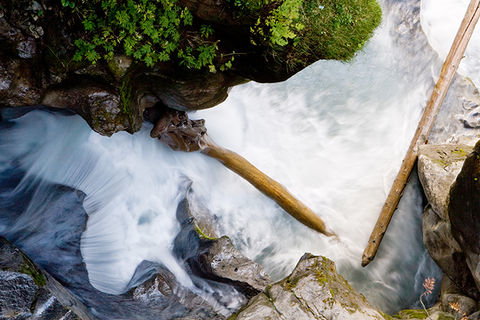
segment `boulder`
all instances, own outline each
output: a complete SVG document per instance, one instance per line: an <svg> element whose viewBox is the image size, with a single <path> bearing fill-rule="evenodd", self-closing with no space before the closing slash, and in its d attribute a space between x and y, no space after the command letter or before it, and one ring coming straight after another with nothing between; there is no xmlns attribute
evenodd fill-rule
<svg viewBox="0 0 480 320"><path fill-rule="evenodd" d="M427 198L434 211L438 214L441 219L448 220L447 213L449 189L455 180L462 167L464 161L467 156L472 150L472 146L462 145L446 145L423 145L419 147L418 166L418 171L420 180Z"/></svg>
<svg viewBox="0 0 480 320"><path fill-rule="evenodd" d="M54 295L45 287L46 283L46 279L44 275L19 249L15 247L5 239L0 237L0 318L4 320L18 320L22 319L29 320L75 320L79 319L77 315L70 310L64 307Z"/></svg>
<svg viewBox="0 0 480 320"><path fill-rule="evenodd" d="M457 298L461 296L466 297L462 301L470 299L479 299L480 295L472 274L467 252L454 234L453 221L449 212L449 205L452 200L450 191L462 168L467 157L473 148L466 145L427 145L421 146L419 150L418 167L419 177L429 204L423 214L423 235L424 243L431 256L443 271L446 277L443 281L449 285L442 285L441 296L442 308L449 311L449 299L453 299L452 293ZM470 312L470 307L465 307Z"/></svg>
<svg viewBox="0 0 480 320"><path fill-rule="evenodd" d="M448 217L450 218L452 234L459 244L466 256L466 260L478 288L480 288L480 186L480 142L477 142L473 151L466 159L462 169L450 191L450 198L448 210Z"/></svg>
<svg viewBox="0 0 480 320"><path fill-rule="evenodd" d="M178 258L184 261L193 274L208 279L233 286L247 298L252 297L263 290L270 282L270 278L265 272L262 266L246 257L235 247L230 239L226 236L218 238L218 232L215 225L214 218L201 204L195 197L193 191L189 190L186 198L181 202L177 210L177 216L182 228L174 242L174 249Z"/></svg>
<svg viewBox="0 0 480 320"><path fill-rule="evenodd" d="M458 293L462 293L472 297L478 297L478 291L474 284L472 276L467 264L465 255L459 244L452 235L450 222L447 220L442 220L431 207L427 207L424 212L423 219L423 240L426 248L433 259L442 270L446 277L450 279L453 285L458 288ZM446 293L445 286L442 286L442 294Z"/></svg>
<svg viewBox="0 0 480 320"><path fill-rule="evenodd" d="M287 320L337 319L341 320L354 319L387 319L385 315L370 304L365 297L354 290L343 277L337 273L334 262L324 257L317 257L306 253L300 260L292 273L284 279L266 288L266 290L255 297L239 312L229 319L243 320L278 319Z"/></svg>
<svg viewBox="0 0 480 320"><path fill-rule="evenodd" d="M182 315L182 317L195 315L196 319L221 320L225 318L216 312L212 306L203 298L189 289L181 285L170 271L161 265L148 261L143 261L137 268L135 273L128 287L135 286L125 295L133 298L133 300L139 301L152 308L161 309L163 314ZM175 301L183 306L183 310L179 310L178 304L175 307L175 312L168 310L171 306L171 301Z"/></svg>

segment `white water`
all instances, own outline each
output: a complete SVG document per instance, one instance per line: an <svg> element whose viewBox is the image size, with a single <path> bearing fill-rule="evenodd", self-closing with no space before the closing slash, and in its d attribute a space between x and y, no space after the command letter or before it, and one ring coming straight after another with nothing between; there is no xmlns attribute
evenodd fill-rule
<svg viewBox="0 0 480 320"><path fill-rule="evenodd" d="M423 0L421 8L422 10L421 18L422 26L427 36L429 42L442 59L445 59L450 49L451 45L469 4L471 0ZM464 57L459 67L459 73L470 78L478 88L480 85L480 26L477 26L468 46Z"/></svg>
<svg viewBox="0 0 480 320"><path fill-rule="evenodd" d="M94 134L79 117L66 117L38 112L31 113L16 121L21 125L6 133L10 144L0 146L12 157L27 152L21 165L33 174L81 189L88 195L85 206L90 217L82 241L82 251L92 284L98 289L111 293L122 293L138 264L144 259L162 262L187 286L192 285L188 276L172 255L172 242L179 229L175 217L176 204L182 199L185 182L190 178L197 199L218 216L221 231L230 236L246 255L260 262L277 279L289 273L304 252L324 255L336 261L339 270L374 302L388 311L405 306L418 298L418 278L433 275L421 244L419 219L422 209L422 201L416 181L409 186L377 258L366 270L360 267L361 255L389 187L414 130L439 63L419 53L424 49L419 33L413 29L415 17L411 23L393 3L385 2L384 22L364 51L348 64L331 61L320 61L284 83L268 85L252 83L232 89L229 100L217 107L191 116L206 119L210 135L216 142L241 154L265 172L282 183L319 214L341 238L340 242L332 241L299 224L251 186L213 160L200 155L173 152L148 136L149 125L135 135L120 133L108 138ZM410 47L404 49L406 37Z"/></svg>

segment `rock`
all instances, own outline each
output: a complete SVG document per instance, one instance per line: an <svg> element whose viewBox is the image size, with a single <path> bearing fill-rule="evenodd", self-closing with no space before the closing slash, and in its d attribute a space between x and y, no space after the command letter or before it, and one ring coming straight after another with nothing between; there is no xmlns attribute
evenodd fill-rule
<svg viewBox="0 0 480 320"><path fill-rule="evenodd" d="M31 277L21 273L6 271L0 271L0 316L3 318L14 318L20 316L31 316L30 308L34 301L36 292L37 292L38 288Z"/></svg>
<svg viewBox="0 0 480 320"><path fill-rule="evenodd" d="M112 73L116 79L118 81L122 79L132 64L133 60L129 57L124 55L115 55L112 59L108 61L108 65L109 69Z"/></svg>
<svg viewBox="0 0 480 320"><path fill-rule="evenodd" d="M478 306L477 302L473 299L460 294L442 294L441 301L442 306L444 310L452 313L457 314L461 317L465 315L469 315L473 313L478 310Z"/></svg>
<svg viewBox="0 0 480 320"><path fill-rule="evenodd" d="M141 283L131 289L127 295L130 295L134 300L138 300L151 307L164 309L165 314L169 314L165 309L169 308L172 300L177 301L183 305L184 310L175 312L187 316L195 315L195 319L222 320L225 318L217 313L207 301L189 289L180 285L173 274L166 268L158 264L144 260L137 268L129 286Z"/></svg>
<svg viewBox="0 0 480 320"><path fill-rule="evenodd" d="M358 293L349 285L347 281L336 272L335 263L323 257L316 257L310 254L305 254L301 259L290 276L270 286L263 292L251 300L247 306L231 319L241 320L252 319L278 319L287 320L337 319L341 320L352 319L385 319L384 315L368 303L364 296Z"/></svg>
<svg viewBox="0 0 480 320"><path fill-rule="evenodd" d="M47 91L41 103L46 106L58 108L68 108L74 111L85 119L95 131L103 135L110 136L119 131L127 131L132 133L136 131L141 127L142 115L140 111L136 110L126 110L121 102L120 94L117 94L113 88L100 84L96 84L90 81L89 82L83 81L83 84L79 83L70 86L57 88Z"/></svg>
<svg viewBox="0 0 480 320"><path fill-rule="evenodd" d="M5 55L0 52L0 105L13 106L19 106L34 105L40 103L41 93L39 86L41 82L38 76L34 71L35 70L34 66L31 62L16 58L11 58Z"/></svg>
<svg viewBox="0 0 480 320"><path fill-rule="evenodd" d="M452 281L455 286L459 288L458 292L462 292L472 297L478 297L478 291L474 284L473 279L465 259L465 255L458 243L452 236L450 222L442 219L435 213L431 207L425 208L423 219L423 241L430 255L442 270L446 276ZM444 293L442 288L442 294Z"/></svg>
<svg viewBox="0 0 480 320"><path fill-rule="evenodd" d="M448 208L450 200L450 189L460 171L467 156L473 148L465 145L425 145L420 147L419 153L418 166L419 177L430 205L425 209L423 219L423 235L424 243L430 255L457 289L459 293L475 299L480 297L478 290L474 283L472 275L466 259L467 255L457 239L453 236L451 220L448 213ZM447 294L445 285L442 289L442 295Z"/></svg>
<svg viewBox="0 0 480 320"><path fill-rule="evenodd" d="M442 310L446 312L450 312L459 315L465 314L469 315L478 310L477 304L476 300L469 297L464 294L464 292L468 292L465 288L461 288L456 285L449 277L443 277L441 285L441 290L440 303ZM476 290L473 279L468 269L465 273L469 275L470 281L467 285L469 290ZM463 263L466 266L465 260L463 258Z"/></svg>
<svg viewBox="0 0 480 320"><path fill-rule="evenodd" d="M419 177L423 187L426 196L433 209L439 216L442 220L448 220L447 214L448 200L448 196L450 188L460 171L464 161L467 156L471 151L472 147L464 145L423 145L419 147L418 168Z"/></svg>
<svg viewBox="0 0 480 320"><path fill-rule="evenodd" d="M42 272L18 249L6 240L0 237L0 317L2 320L13 319L17 320L21 319L42 320L78 320L77 315L70 310L64 307L52 293L45 287L46 283L46 279Z"/></svg>
<svg viewBox="0 0 480 320"><path fill-rule="evenodd" d="M262 266L254 262L246 257L234 247L230 238L224 236L220 238L210 241L205 245L205 249L196 257L188 261L190 264L205 277L222 282L231 284L248 297L252 297L264 289L271 282L270 278L265 272Z"/></svg>
<svg viewBox="0 0 480 320"><path fill-rule="evenodd" d="M214 220L205 208L203 208L195 198L194 192L190 190L187 194L187 196L179 205L177 212L177 216L182 228L174 242L174 249L178 258L184 261L193 273L201 277L234 286L240 292L248 299L263 290L270 281L269 277L265 272L262 266L249 259L236 249L229 238L225 236L218 238Z"/></svg>
<svg viewBox="0 0 480 320"><path fill-rule="evenodd" d="M477 142L473 151L466 159L462 169L450 191L450 197L448 213L451 223L452 234L459 244L466 256L466 260L478 288L480 288L480 212L480 142Z"/></svg>

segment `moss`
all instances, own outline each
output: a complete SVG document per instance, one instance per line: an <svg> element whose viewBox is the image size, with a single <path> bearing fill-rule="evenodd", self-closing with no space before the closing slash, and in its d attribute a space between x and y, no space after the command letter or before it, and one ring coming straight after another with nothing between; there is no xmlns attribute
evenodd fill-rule
<svg viewBox="0 0 480 320"><path fill-rule="evenodd" d="M428 315L426 311L421 309L407 309L401 311L397 314L393 316L393 318L398 319L406 319L404 320L411 319L425 319L429 316Z"/></svg>
<svg viewBox="0 0 480 320"><path fill-rule="evenodd" d="M25 260L24 264L20 267L19 272L30 275L34 281L37 286L42 287L46 285L46 280L44 276L30 261L26 260Z"/></svg>
<svg viewBox="0 0 480 320"><path fill-rule="evenodd" d="M195 231L201 239L208 240L216 240L219 239L214 237L208 236L195 222L194 224L194 229Z"/></svg>
<svg viewBox="0 0 480 320"><path fill-rule="evenodd" d="M301 18L301 22L304 27L298 37L293 40L294 44L292 48L292 53L287 61L288 65L292 65L302 64L305 57L316 55L318 59L334 59L348 61L354 57L356 51L360 50L371 36L375 28L380 24L382 13L379 4L374 0L305 0L303 7L304 14Z"/></svg>

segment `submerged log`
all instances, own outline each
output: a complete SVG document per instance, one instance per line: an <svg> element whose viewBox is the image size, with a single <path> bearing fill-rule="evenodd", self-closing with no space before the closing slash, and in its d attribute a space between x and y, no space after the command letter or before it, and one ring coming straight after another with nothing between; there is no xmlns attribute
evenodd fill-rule
<svg viewBox="0 0 480 320"><path fill-rule="evenodd" d="M204 124L204 120L190 120L184 112L172 110L167 110L160 116L151 132L152 138L158 138L164 143L174 150L189 152L198 151L219 161L228 168L238 174L264 194L273 200L289 214L303 224L314 230L328 236L335 236L335 234L328 229L323 221L309 208L290 193L286 188L276 181L269 177L240 155L234 152L216 145L208 136Z"/></svg>
<svg viewBox="0 0 480 320"><path fill-rule="evenodd" d="M449 87L457 70L473 32L476 24L480 17L480 0L472 0L469 6L455 38L449 53L442 67L441 73L422 116L401 167L394 181L376 224L372 232L366 248L362 257L362 266L366 266L373 260L394 213L398 205L404 189L417 159L419 146L428 142L428 138L434 122L446 95Z"/></svg>

